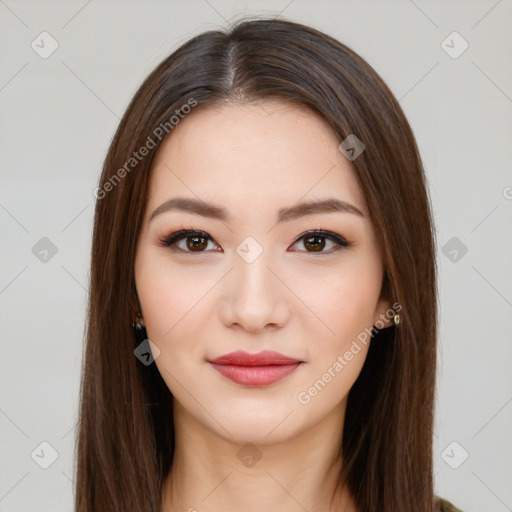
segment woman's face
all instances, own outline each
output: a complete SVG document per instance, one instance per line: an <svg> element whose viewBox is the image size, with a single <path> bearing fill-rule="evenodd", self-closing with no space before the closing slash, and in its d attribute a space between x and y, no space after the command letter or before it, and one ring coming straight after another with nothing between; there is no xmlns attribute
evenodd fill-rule
<svg viewBox="0 0 512 512"><path fill-rule="evenodd" d="M380 298L383 275L381 255L362 192L346 158L337 148L340 142L325 122L311 112L270 100L258 105L234 105L198 110L185 117L160 147L153 164L149 199L137 248L135 268L136 286L149 340L161 351L155 362L173 396L179 413L231 442L277 443L307 430L334 413L344 413L347 395L363 366L368 350L372 325L388 325L389 302ZM253 361L230 360L218 366L209 361L237 350L253 354L271 350L299 362L270 366L279 360ZM167 246L163 242L179 230L198 230L202 233L188 233ZM308 202L330 201L331 207L303 207ZM176 198L184 200L174 208L158 208ZM259 368L246 366L254 363L264 365ZM323 229L326 233L304 233Z"/></svg>

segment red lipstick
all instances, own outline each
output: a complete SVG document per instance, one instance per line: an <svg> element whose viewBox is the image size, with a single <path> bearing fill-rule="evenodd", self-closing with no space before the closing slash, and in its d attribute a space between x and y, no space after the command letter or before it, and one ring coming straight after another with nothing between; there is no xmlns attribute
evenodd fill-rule
<svg viewBox="0 0 512 512"><path fill-rule="evenodd" d="M273 351L263 351L256 354L252 354L239 350L208 361L217 371L234 382L240 384L253 387L260 387L269 385L280 380L294 372L304 362L297 359L288 357Z"/></svg>

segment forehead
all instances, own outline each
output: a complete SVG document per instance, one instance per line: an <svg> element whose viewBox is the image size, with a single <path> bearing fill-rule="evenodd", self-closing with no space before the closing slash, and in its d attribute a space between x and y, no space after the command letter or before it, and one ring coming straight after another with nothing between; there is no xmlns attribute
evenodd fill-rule
<svg viewBox="0 0 512 512"><path fill-rule="evenodd" d="M163 141L153 162L151 174L149 207L155 207L172 196L184 195L234 206L238 212L246 211L252 214L267 205L274 205L274 211L284 204L289 205L303 199L334 197L353 203L365 212L365 201L351 165L338 149L340 142L331 128L321 117L307 109L273 100L251 104L237 104L201 106L184 118Z"/></svg>

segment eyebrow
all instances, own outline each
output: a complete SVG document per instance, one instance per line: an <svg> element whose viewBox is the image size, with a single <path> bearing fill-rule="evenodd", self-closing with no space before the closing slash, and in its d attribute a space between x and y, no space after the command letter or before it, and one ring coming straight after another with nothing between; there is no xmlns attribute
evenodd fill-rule
<svg viewBox="0 0 512 512"><path fill-rule="evenodd" d="M351 213L359 216L364 217L363 212L355 206L345 201L334 198L303 202L290 207L281 208L278 213L277 223L289 221L309 215L338 212L343 213ZM154 210L149 218L149 222L157 216L165 212L174 211L178 211L202 216L219 220L225 222L231 222L231 217L228 212L224 207L191 198L174 198L167 201Z"/></svg>

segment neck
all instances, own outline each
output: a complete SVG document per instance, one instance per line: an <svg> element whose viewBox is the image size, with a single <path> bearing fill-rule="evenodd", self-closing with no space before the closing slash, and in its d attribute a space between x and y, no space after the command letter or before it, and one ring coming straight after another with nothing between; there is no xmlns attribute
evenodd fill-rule
<svg viewBox="0 0 512 512"><path fill-rule="evenodd" d="M290 512L302 509L311 512L329 511L346 512L357 512L351 493L347 488L340 489L336 488L336 481L341 469L341 428L343 424L346 401L341 404L319 423L309 429L283 441L271 444L237 443L219 436L194 419L175 400L175 453L172 468L164 483L163 490L163 512L191 511L216 512L240 511L249 512Z"/></svg>

